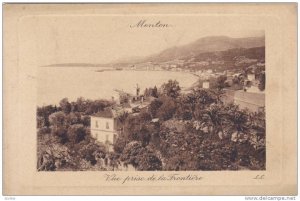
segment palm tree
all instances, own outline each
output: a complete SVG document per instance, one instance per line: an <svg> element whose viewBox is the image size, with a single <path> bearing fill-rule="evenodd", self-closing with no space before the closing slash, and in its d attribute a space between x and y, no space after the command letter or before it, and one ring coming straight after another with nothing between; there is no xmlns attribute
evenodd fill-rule
<svg viewBox="0 0 300 201"><path fill-rule="evenodd" d="M202 117L206 126L210 129L209 130L213 136L219 135L219 136L222 140L224 137L223 125L225 121L226 114L222 105L216 104L212 104L210 107L203 111L203 115Z"/></svg>
<svg viewBox="0 0 300 201"><path fill-rule="evenodd" d="M228 137L232 138L233 134L237 140L238 139L239 139L241 134L248 134L249 132L249 116L247 112L239 110L238 106L231 104L229 105L228 105L226 109L227 111L226 119L227 121L227 129L230 133L230 135Z"/></svg>
<svg viewBox="0 0 300 201"><path fill-rule="evenodd" d="M126 118L129 116L128 112L124 112L122 113L119 115L118 115L117 119L120 123L122 126L121 134L122 133L124 132L125 122Z"/></svg>

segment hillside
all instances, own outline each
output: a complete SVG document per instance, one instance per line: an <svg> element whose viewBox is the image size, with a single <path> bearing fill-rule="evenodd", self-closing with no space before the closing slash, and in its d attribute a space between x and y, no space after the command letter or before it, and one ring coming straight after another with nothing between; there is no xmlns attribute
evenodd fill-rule
<svg viewBox="0 0 300 201"><path fill-rule="evenodd" d="M151 56L146 58L145 61L161 62L190 57L193 57L202 53L209 52L222 51L226 50L231 49L245 48L260 47L265 45L265 38L263 37L236 38L232 38L224 36L214 36L212 37L205 37L198 40L189 44L183 46L173 47L165 50L156 55Z"/></svg>
<svg viewBox="0 0 300 201"><path fill-rule="evenodd" d="M237 56L244 56L250 59L264 60L265 53L264 55L265 37L232 38L225 36L213 36L211 37L207 37L201 38L193 42L186 45L169 48L157 54L146 57L132 57L124 59L120 59L112 63L108 64L77 63L66 63L47 65L41 67L109 67L107 66L122 67L130 66L133 64L150 62L159 63L179 59L187 61L194 59L194 61L220 60L224 60L226 62L234 63L233 58Z"/></svg>

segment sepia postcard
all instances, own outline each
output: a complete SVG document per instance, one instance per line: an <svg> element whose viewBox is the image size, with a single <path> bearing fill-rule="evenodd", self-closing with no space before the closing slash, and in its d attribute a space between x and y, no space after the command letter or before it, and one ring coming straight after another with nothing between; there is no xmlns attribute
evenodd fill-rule
<svg viewBox="0 0 300 201"><path fill-rule="evenodd" d="M297 3L189 4L3 4L3 30L4 120L3 139L4 195L297 195L297 122L296 106L297 62Z"/></svg>

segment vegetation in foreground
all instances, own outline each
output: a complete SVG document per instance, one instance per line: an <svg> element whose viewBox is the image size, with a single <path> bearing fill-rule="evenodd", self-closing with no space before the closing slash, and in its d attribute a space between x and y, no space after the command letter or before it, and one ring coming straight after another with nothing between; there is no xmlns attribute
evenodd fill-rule
<svg viewBox="0 0 300 201"><path fill-rule="evenodd" d="M226 104L222 101L224 97L224 79L217 79L213 89L205 89L197 88L188 93L182 93L178 82L170 80L158 89L156 87L145 90L145 99L152 100L148 107L137 113L129 114L124 111L118 118L122 125L118 139L114 146L114 152L107 152L105 145L95 141L90 135L90 115L102 111L108 107L112 107L114 103L106 100L86 100L80 97L74 102L70 102L66 99L61 100L59 106L50 105L37 108L37 118L38 156L37 167L39 171L110 170L121 170L123 166L131 165L137 170L141 171L154 170L252 170L264 170L266 162L265 112L254 113L244 110L233 104Z"/></svg>

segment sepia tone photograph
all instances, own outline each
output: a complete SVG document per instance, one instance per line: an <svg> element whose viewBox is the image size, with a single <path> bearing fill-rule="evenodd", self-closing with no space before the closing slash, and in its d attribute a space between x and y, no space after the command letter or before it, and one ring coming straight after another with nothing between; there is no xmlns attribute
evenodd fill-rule
<svg viewBox="0 0 300 201"><path fill-rule="evenodd" d="M297 195L297 116L296 112L297 56L296 34L297 4L246 3L242 4L154 4L3 4L3 85L4 101L3 154L4 168L3 191L5 195Z"/></svg>
<svg viewBox="0 0 300 201"><path fill-rule="evenodd" d="M37 77L38 81L37 98L37 171L177 171L266 170L266 160L265 81L266 83L265 39L264 30L226 30L219 33L202 30L200 22L199 28L193 28L193 34L186 33L179 35L173 32L181 23L173 24L154 18L133 18L116 30L117 25L111 26L117 18L72 18L57 17L37 20L36 29L43 30L36 35L40 51ZM86 26L77 27L76 20L86 20ZM51 43L46 47L41 45L46 42ZM129 37L124 31L131 32ZM154 36L151 31L159 32Z"/></svg>

